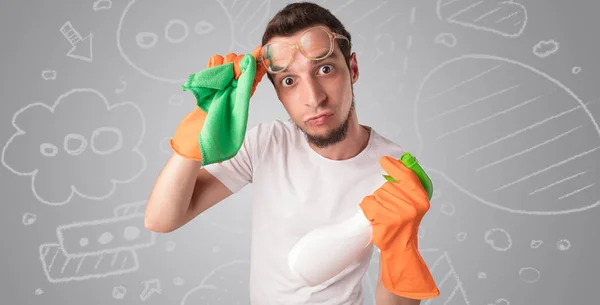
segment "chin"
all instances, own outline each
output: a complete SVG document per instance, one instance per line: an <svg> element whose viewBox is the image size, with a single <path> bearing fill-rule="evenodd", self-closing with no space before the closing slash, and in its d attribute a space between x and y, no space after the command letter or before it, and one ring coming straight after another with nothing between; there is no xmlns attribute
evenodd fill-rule
<svg viewBox="0 0 600 305"><path fill-rule="evenodd" d="M310 131L310 133L315 135L324 136L328 134L341 125L341 123L332 118L332 119L321 125L313 125L305 123L304 124L304 130L309 131Z"/></svg>

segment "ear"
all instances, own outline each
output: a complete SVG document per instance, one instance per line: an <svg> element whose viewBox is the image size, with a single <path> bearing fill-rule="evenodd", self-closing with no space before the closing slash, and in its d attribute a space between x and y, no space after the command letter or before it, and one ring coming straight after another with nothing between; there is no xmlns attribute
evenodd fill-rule
<svg viewBox="0 0 600 305"><path fill-rule="evenodd" d="M351 80L352 84L356 83L357 79L358 80L359 75L358 62L357 64L356 54L357 53L353 52L350 59L349 65Z"/></svg>

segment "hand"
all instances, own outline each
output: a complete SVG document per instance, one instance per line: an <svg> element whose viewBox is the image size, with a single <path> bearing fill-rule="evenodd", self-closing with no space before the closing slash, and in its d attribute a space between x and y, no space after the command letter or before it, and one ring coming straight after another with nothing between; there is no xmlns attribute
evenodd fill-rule
<svg viewBox="0 0 600 305"><path fill-rule="evenodd" d="M242 54L230 53L224 57L218 54L212 55L207 64L207 69L218 65L225 64L232 62L234 63L234 78L238 80L242 72L240 65L241 61L246 54ZM267 70L262 64L258 63L256 65L256 71L253 85L251 93L251 96L253 96L257 86L261 81ZM251 54L254 58L256 60L261 52L262 46L257 46Z"/></svg>
<svg viewBox="0 0 600 305"><path fill-rule="evenodd" d="M216 110L211 110L214 122L223 121L223 117L231 114L217 113L227 109L232 109L227 105L217 105L210 107L213 103L224 103L235 104L235 99L245 99L251 97L254 93L258 84L262 79L266 71L263 65L257 63L251 91L248 97L243 91L238 91L239 87L229 90L230 94L226 96L220 93L230 89L222 87L222 85L231 83L227 79L221 80L210 80L200 78L196 83L188 85L188 89L194 91L198 106L184 117L178 126L173 137L170 141L170 145L174 152L188 159L199 161L203 160L200 144L199 136L203 129L205 121L207 121L209 107ZM241 63L246 54L229 53L224 57L218 54L213 55L208 61L206 67L206 72L210 72L209 69L232 63L233 77L237 81L243 73ZM229 120L235 126L224 126L236 136L238 143L242 135L236 133L245 122ZM255 61L259 54L262 47L258 46L251 54ZM223 135L211 135L212 139ZM223 152L211 151L211 153L220 154ZM201 71L198 75L206 75ZM229 150L227 154L233 154Z"/></svg>
<svg viewBox="0 0 600 305"><path fill-rule="evenodd" d="M384 288L397 295L417 300L439 296L439 291L427 266L418 251L418 239L417 235L420 222L430 207L427 193L416 174L399 161L385 155L380 160L380 166L398 182L387 181L371 195L365 197L359 205L365 215L372 225L374 245L378 247L381 253L380 261L381 267L381 278Z"/></svg>

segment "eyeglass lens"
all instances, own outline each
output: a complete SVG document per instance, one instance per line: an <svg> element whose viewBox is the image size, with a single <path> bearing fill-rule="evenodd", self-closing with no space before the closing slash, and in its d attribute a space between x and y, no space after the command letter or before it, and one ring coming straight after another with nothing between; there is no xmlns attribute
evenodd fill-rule
<svg viewBox="0 0 600 305"><path fill-rule="evenodd" d="M328 33L322 29L316 28L306 32L300 39L299 46L306 57L312 60L321 59L329 53L332 45ZM292 58L294 48L287 44L282 42L275 42L263 47L264 57L268 62L270 70L273 72L281 71L288 65Z"/></svg>

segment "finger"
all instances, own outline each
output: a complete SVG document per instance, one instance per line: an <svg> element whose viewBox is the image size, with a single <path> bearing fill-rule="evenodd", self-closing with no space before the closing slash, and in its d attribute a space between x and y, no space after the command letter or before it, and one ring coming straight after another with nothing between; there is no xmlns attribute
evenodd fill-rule
<svg viewBox="0 0 600 305"><path fill-rule="evenodd" d="M262 62L257 62L256 75L255 80L259 80L255 83L261 82L260 81L264 75L265 73L266 75L267 70ZM262 46L258 46L252 51L252 56L257 60L260 55L262 51Z"/></svg>
<svg viewBox="0 0 600 305"><path fill-rule="evenodd" d="M207 68L210 68L222 64L224 59L221 55L217 54L213 55L213 57L212 55L207 64Z"/></svg>
<svg viewBox="0 0 600 305"><path fill-rule="evenodd" d="M253 51L252 53L251 53L254 58L257 59L260 55L261 50L262 52L262 46L257 46Z"/></svg>
<svg viewBox="0 0 600 305"><path fill-rule="evenodd" d="M383 188L378 190L373 194L375 198L380 204L380 212L377 216L381 219L381 217L389 217L387 223L394 223L403 220L414 219L417 215L417 209L414 205L414 200L409 196L395 190L390 190Z"/></svg>
<svg viewBox="0 0 600 305"><path fill-rule="evenodd" d="M237 54L233 53L228 53L225 57L223 64L231 63L234 62L237 56Z"/></svg>
<svg viewBox="0 0 600 305"><path fill-rule="evenodd" d="M267 72L268 72L267 69L263 63L264 62L257 62L256 65L255 80L255 84L258 84L262 79ZM268 59L267 62L268 64Z"/></svg>
<svg viewBox="0 0 600 305"><path fill-rule="evenodd" d="M239 54L234 60L234 73L235 79L239 79L240 76L242 72L241 68L241 64L240 66L242 59L246 56L243 54Z"/></svg>
<svg viewBox="0 0 600 305"><path fill-rule="evenodd" d="M396 194L396 196L404 198L412 198L421 201L428 197L426 192L417 174L409 168L404 165L401 161L388 156L380 157L380 164L385 171L397 181L397 183L387 182L384 184L388 187L383 187Z"/></svg>
<svg viewBox="0 0 600 305"><path fill-rule="evenodd" d="M267 70L263 64L262 63L258 63L256 64L256 68L255 79L256 83L260 82L263 77L267 72Z"/></svg>
<svg viewBox="0 0 600 305"><path fill-rule="evenodd" d="M407 187L411 184L421 183L418 177L412 170L407 167L399 160L393 158L389 156L382 156L380 160L381 167L391 176L398 182L403 181L408 184Z"/></svg>
<svg viewBox="0 0 600 305"><path fill-rule="evenodd" d="M376 200L374 195L371 195L364 197L359 206L362 209L363 213L368 220L372 222L375 218L377 214L377 212L380 208L380 204Z"/></svg>

